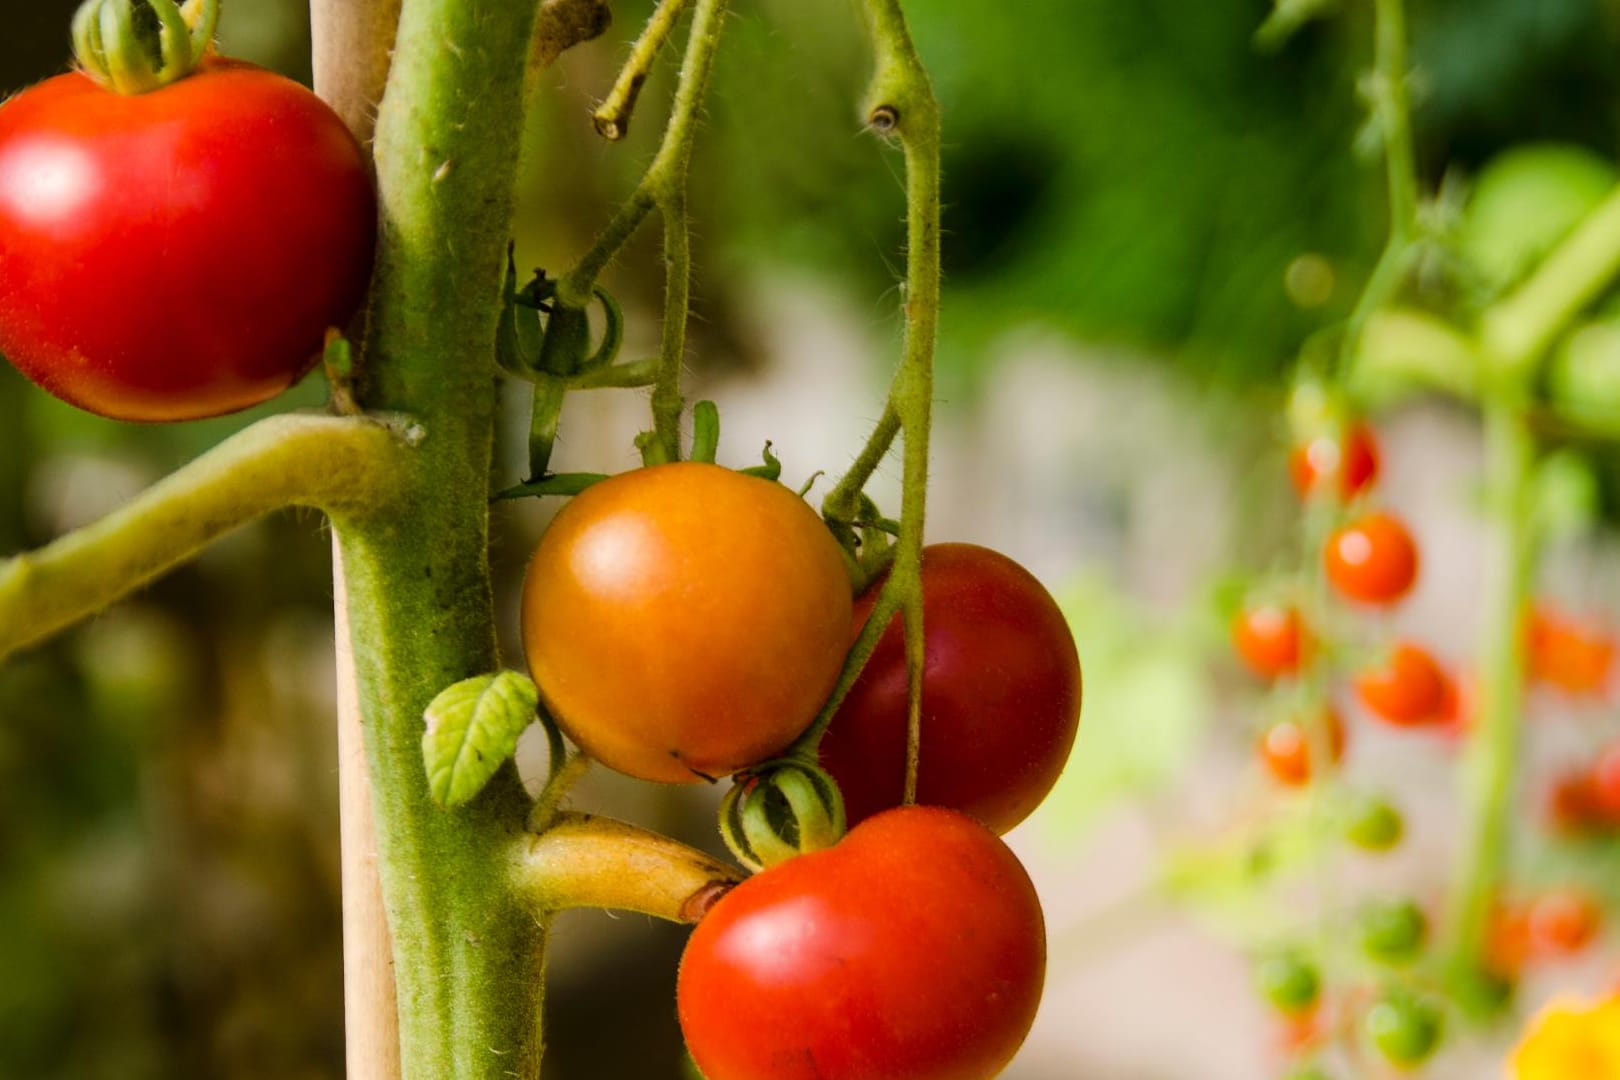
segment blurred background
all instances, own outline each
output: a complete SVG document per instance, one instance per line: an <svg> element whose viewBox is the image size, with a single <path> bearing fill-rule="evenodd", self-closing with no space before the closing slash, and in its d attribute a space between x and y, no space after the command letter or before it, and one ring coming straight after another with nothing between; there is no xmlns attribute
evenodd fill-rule
<svg viewBox="0 0 1620 1080"><path fill-rule="evenodd" d="M1452 739L1390 736L1355 718L1347 772L1396 793L1412 837L1399 853L1257 900L1240 886L1166 889L1166 879L1278 801L1250 753L1259 693L1226 655L1222 591L1290 557L1298 505L1287 485L1282 404L1302 341L1349 311L1383 239L1382 172L1356 156L1357 80L1369 61L1370 4L1357 0L1270 48L1255 40L1270 1L910 0L907 8L945 109L946 278L930 536L996 546L1034 569L1071 613L1087 674L1087 703L1074 760L1047 805L1011 836L1046 902L1053 949L1047 999L1012 1080L1257 1080L1283 1068L1283 1032L1252 988L1251 960L1268 922L1303 925L1358 891L1391 888L1434 902L1455 844ZM0 669L0 1077L16 1080L320 1079L343 1074L329 540L316 516L290 513L242 531L115 610ZM691 391L721 406L723 463L751 464L770 438L791 483L845 467L878 413L896 348L903 233L900 162L859 124L868 60L856 7L763 0L735 5L697 152L692 200L697 249ZM1613 158L1620 129L1620 4L1610 0L1411 0L1420 163L1428 186L1460 185L1503 148L1551 139ZM26 549L98 516L258 415L166 427L120 426L63 407L0 364L0 553ZM520 266L566 267L632 186L657 138L674 60L648 88L626 144L601 142L588 120L650 4L616 0L614 29L546 74L530 132L517 241ZM684 932L639 917L569 914L554 937L547 1078L681 1076L672 984ZM1427 558L1417 594L1384 628L1419 634L1451 663L1473 651L1482 556L1477 419L1464 407L1418 398L1378 418L1386 465L1382 499L1412 521ZM1545 568L1546 591L1579 611L1620 612L1612 450L1587 461L1596 497ZM564 418L558 468L631 468L645 401L634 393L575 395ZM295 0L227 0L222 49L308 80L308 12ZM1538 784L1619 724L1609 695L1576 703L1540 692L1524 821L1537 818ZM577 801L713 846L713 795L594 776ZM64 69L71 0L12 4L0 43L0 93ZM627 306L629 356L656 349L661 259L649 228L608 283ZM534 502L497 509L495 555L510 658L522 565L551 508ZM1620 964L1600 948L1527 981L1526 1008L1559 989L1612 985ZM1510 1030L1454 1041L1432 1076L1495 1076ZM511 387L497 484L522 479L525 396ZM273 409L325 400L316 375ZM897 508L897 466L873 490Z"/></svg>

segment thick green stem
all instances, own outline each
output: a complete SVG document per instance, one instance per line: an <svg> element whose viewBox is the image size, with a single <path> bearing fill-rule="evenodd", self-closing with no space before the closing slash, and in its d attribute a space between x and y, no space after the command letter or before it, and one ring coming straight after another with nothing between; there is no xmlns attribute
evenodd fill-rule
<svg viewBox="0 0 1620 1080"><path fill-rule="evenodd" d="M1524 617L1535 567L1539 542L1530 508L1535 452L1535 443L1517 402L1488 404L1485 416L1488 488L1495 527L1480 648L1480 669L1484 678L1477 725L1471 733L1466 762L1464 795L1467 830L1461 868L1451 902L1450 920L1452 971L1467 979L1481 972L1492 908L1496 901L1516 805L1515 777L1520 748L1525 677Z"/></svg>
<svg viewBox="0 0 1620 1080"><path fill-rule="evenodd" d="M0 560L0 660L103 608L196 554L218 537L265 514L291 505L313 507L337 516L360 516L391 498L396 478L413 455L408 445L421 432L408 423L301 413L274 417L251 426L169 476L115 512L36 551Z"/></svg>
<svg viewBox="0 0 1620 1080"><path fill-rule="evenodd" d="M338 525L378 836L379 867L394 946L404 1076L426 1080L483 1080L538 1076L544 929L509 890L506 851L522 830L527 801L511 769L502 773L476 802L454 813L439 810L429 798L420 752L423 710L444 685L497 667L487 553L487 506L494 417L495 341L522 123L525 68L535 16L534 4L476 4L461 0L406 0L375 140L381 214L380 247L368 327L358 365L357 395L365 407L409 413L425 434L385 513Z"/></svg>

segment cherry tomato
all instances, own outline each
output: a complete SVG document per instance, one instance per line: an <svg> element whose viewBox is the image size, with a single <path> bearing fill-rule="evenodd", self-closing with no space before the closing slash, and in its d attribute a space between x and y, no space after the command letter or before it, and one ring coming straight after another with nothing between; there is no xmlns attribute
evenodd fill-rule
<svg viewBox="0 0 1620 1080"><path fill-rule="evenodd" d="M1599 830L1616 820L1609 811L1610 799L1620 799L1620 791L1608 786L1620 780L1620 775L1615 776L1613 781L1607 780L1608 773L1599 774L1596 770L1579 769L1563 773L1555 779L1548 797L1548 813L1552 827L1563 834L1578 835ZM1599 767L1605 759L1600 758Z"/></svg>
<svg viewBox="0 0 1620 1080"><path fill-rule="evenodd" d="M788 860L750 878L721 898L696 927L685 949L678 976L677 1007L686 1043L706 1080L985 1080L1000 1075L1030 1029L1041 996L1045 966L1045 924L1034 888L1013 854L983 824L943 808L915 806L880 813L854 829L835 847Z"/></svg>
<svg viewBox="0 0 1620 1080"><path fill-rule="evenodd" d="M1593 899L1583 891L1571 888L1562 888L1545 893L1532 902L1527 912L1529 940L1532 951L1539 955L1561 956L1575 954L1584 949L1596 935L1602 920L1601 910Z"/></svg>
<svg viewBox="0 0 1620 1080"><path fill-rule="evenodd" d="M1484 954L1485 966L1488 972L1504 980L1514 980L1520 976L1533 950L1527 910L1521 905L1499 900L1493 907L1488 921Z"/></svg>
<svg viewBox="0 0 1620 1080"><path fill-rule="evenodd" d="M1359 698L1375 716L1397 726L1412 726L1443 722L1451 691L1448 677L1431 655L1424 649L1409 642L1401 642L1390 652L1385 665L1366 670L1357 677L1355 685Z"/></svg>
<svg viewBox="0 0 1620 1080"><path fill-rule="evenodd" d="M1549 607L1541 606L1532 614L1529 630L1529 660L1531 677L1576 696L1591 696L1601 693L1610 681L1617 650L1615 638L1602 627L1573 620Z"/></svg>
<svg viewBox="0 0 1620 1080"><path fill-rule="evenodd" d="M1403 816L1389 801L1377 796L1360 796L1346 816L1345 834L1347 839L1358 848L1371 852L1385 852L1400 844L1405 828Z"/></svg>
<svg viewBox="0 0 1620 1080"><path fill-rule="evenodd" d="M1295 607L1266 603L1242 608L1233 619L1231 630L1234 646L1239 656L1254 673L1263 678L1273 678L1296 673L1311 653L1312 643L1299 612Z"/></svg>
<svg viewBox="0 0 1620 1080"><path fill-rule="evenodd" d="M1418 569L1417 548L1409 532L1399 519L1385 512L1373 512L1337 530L1329 538L1324 555L1328 580L1346 598L1362 603L1377 605L1392 604L1406 595L1414 584Z"/></svg>
<svg viewBox="0 0 1620 1080"><path fill-rule="evenodd" d="M1361 942L1364 952L1372 959L1381 963L1400 965L1409 962L1421 952L1428 934L1428 921L1421 909L1408 898L1372 903L1360 913Z"/></svg>
<svg viewBox="0 0 1620 1080"><path fill-rule="evenodd" d="M1061 772L1076 736L1082 696L1081 670L1073 637L1057 603L1027 570L999 553L966 543L927 546L921 563L925 646L918 801L970 813L1001 833L1026 818L1047 794ZM896 616L828 729L821 746L821 762L840 785L851 824L902 802L907 720L907 677L900 617ZM880 582L858 600L854 620L862 626L875 602Z"/></svg>
<svg viewBox="0 0 1620 1080"><path fill-rule="evenodd" d="M327 328L346 324L365 294L373 255L376 210L367 159L344 124L317 96L290 80L242 62L210 58L194 74L150 93L126 96L107 90L78 72L57 76L22 92L0 107L0 351L26 376L62 400L109 417L140 421L184 420L235 411L269 399L295 382L315 363Z"/></svg>
<svg viewBox="0 0 1620 1080"><path fill-rule="evenodd" d="M1273 725L1260 737L1259 750L1263 763L1275 779L1288 786L1302 786L1312 778L1311 743L1312 734L1297 720L1284 720ZM1337 762L1342 758L1346 737L1342 722L1336 710L1330 707L1324 711L1323 716L1332 761Z"/></svg>
<svg viewBox="0 0 1620 1080"><path fill-rule="evenodd" d="M1407 992L1398 991L1387 994L1370 1009L1366 1018L1366 1029L1373 1044L1387 1060L1399 1067L1409 1068L1420 1064L1432 1056L1440 1041L1443 1031L1443 1015L1427 1001Z"/></svg>
<svg viewBox="0 0 1620 1080"><path fill-rule="evenodd" d="M1601 751L1586 774L1586 789L1590 797L1589 806L1591 816L1611 824L1620 823L1620 744L1612 744Z"/></svg>
<svg viewBox="0 0 1620 1080"><path fill-rule="evenodd" d="M541 539L529 566L523 593L523 637L528 663L545 703L565 732L589 754L614 769L648 780L685 783L727 774L778 754L809 724L832 688L848 645L852 604L848 574L836 541L804 500L779 484L705 463L684 462L634 470L594 484L561 510Z"/></svg>
<svg viewBox="0 0 1620 1080"><path fill-rule="evenodd" d="M1309 960L1296 951L1285 951L1263 958L1256 970L1256 984L1262 996L1275 1009L1286 1017L1303 1018L1313 1014L1320 1000L1321 982L1317 967Z"/></svg>
<svg viewBox="0 0 1620 1080"><path fill-rule="evenodd" d="M1380 462L1376 439L1366 423L1356 421L1347 426L1342 440L1333 434L1324 434L1291 449L1289 460L1290 477L1297 492L1303 498L1309 498L1322 485L1337 480L1336 489L1340 497L1347 501L1370 487L1377 478Z"/></svg>

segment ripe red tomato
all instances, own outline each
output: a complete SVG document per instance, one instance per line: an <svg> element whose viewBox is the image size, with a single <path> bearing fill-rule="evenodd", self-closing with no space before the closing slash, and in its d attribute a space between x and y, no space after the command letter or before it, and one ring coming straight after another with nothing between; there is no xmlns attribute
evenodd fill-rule
<svg viewBox="0 0 1620 1080"><path fill-rule="evenodd" d="M1291 449L1289 460L1290 477L1300 497L1310 497L1321 484L1337 480L1337 493L1346 501L1370 487L1378 476L1380 461L1377 443L1372 431L1365 423L1357 421L1348 425L1344 432L1343 442L1333 434L1324 434Z"/></svg>
<svg viewBox="0 0 1620 1080"><path fill-rule="evenodd" d="M971 813L999 833L1011 829L1033 811L1057 780L1076 738L1083 686L1076 646L1062 611L1038 580L1016 562L994 551L965 543L927 546L922 559L925 646L918 801ZM901 623L897 614L827 731L820 748L821 762L840 785L851 825L901 802L904 788L908 688ZM880 587L876 584L856 602L856 629L867 620Z"/></svg>
<svg viewBox="0 0 1620 1080"><path fill-rule="evenodd" d="M1533 902L1528 909L1528 932L1533 951L1539 955L1556 956L1572 955L1584 949L1596 935L1602 920L1602 914L1596 902L1583 891L1571 887L1548 891Z"/></svg>
<svg viewBox="0 0 1620 1080"><path fill-rule="evenodd" d="M1327 542L1324 557L1329 582L1346 598L1362 603L1381 605L1394 603L1406 595L1416 580L1418 565L1417 548L1408 530L1399 519L1385 512L1372 512L1335 531Z"/></svg>
<svg viewBox="0 0 1620 1080"><path fill-rule="evenodd" d="M1530 672L1533 679L1556 687L1571 695L1588 696L1599 694L1609 683L1616 657L1617 645L1613 635L1600 626L1579 622L1547 606L1537 606L1531 618L1528 635Z"/></svg>
<svg viewBox="0 0 1620 1080"><path fill-rule="evenodd" d="M999 1075L1016 1052L1033 1022L1045 977L1044 920L1035 891L1015 856L983 825L951 810L914 805L873 816L833 848L787 860L742 883L719 900L693 931L682 958L676 994L680 1024L693 1057L707 1080L986 1080Z"/></svg>
<svg viewBox="0 0 1620 1080"><path fill-rule="evenodd" d="M1357 677L1355 684L1359 698L1374 715L1394 725L1413 726L1443 722L1449 701L1454 692L1444 671L1426 650L1410 642L1396 644L1383 666L1368 669Z"/></svg>
<svg viewBox="0 0 1620 1080"><path fill-rule="evenodd" d="M1589 808L1593 816L1611 824L1620 823L1620 744L1611 744L1599 753L1588 772L1581 775L1585 778L1590 800Z"/></svg>
<svg viewBox="0 0 1620 1080"><path fill-rule="evenodd" d="M1548 797L1548 811L1551 825L1556 831L1569 835L1580 835L1600 830L1620 819L1610 813L1606 804L1615 796L1604 790L1606 779L1595 770L1579 769L1556 777Z"/></svg>
<svg viewBox="0 0 1620 1080"><path fill-rule="evenodd" d="M231 412L267 400L290 386L314 365L328 327L344 325L364 297L373 256L376 210L367 159L342 121L319 98L292 81L243 62L210 58L196 73L153 92L127 96L106 90L79 72L57 76L22 92L0 107L0 352L41 388L83 409L124 420L173 421Z"/></svg>
<svg viewBox="0 0 1620 1080"><path fill-rule="evenodd" d="M725 775L778 754L811 722L833 686L848 646L852 603L849 576L839 547L816 513L787 487L711 464L683 462L630 471L595 484L564 506L540 540L527 572L523 595L523 636L529 667L547 706L568 735L594 758L615 769L648 780L679 783Z"/></svg>
<svg viewBox="0 0 1620 1080"><path fill-rule="evenodd" d="M1262 603L1241 609L1233 619L1231 630L1234 646L1239 656L1254 673L1263 678L1273 678L1296 673L1311 653L1312 642L1297 608L1270 603Z"/></svg>
<svg viewBox="0 0 1620 1080"><path fill-rule="evenodd" d="M1302 786L1312 778L1311 733L1298 720L1284 720L1273 725L1264 732L1259 743L1259 750L1263 763L1275 779L1288 786ZM1337 711L1330 706L1323 713L1322 721L1325 725L1331 760L1336 763L1342 759L1346 743L1346 733Z"/></svg>

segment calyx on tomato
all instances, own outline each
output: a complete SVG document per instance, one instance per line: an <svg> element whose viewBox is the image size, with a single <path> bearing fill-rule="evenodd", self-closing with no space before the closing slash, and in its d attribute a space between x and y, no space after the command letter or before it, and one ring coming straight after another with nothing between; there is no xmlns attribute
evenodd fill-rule
<svg viewBox="0 0 1620 1080"><path fill-rule="evenodd" d="M76 58L81 69L104 87L122 94L140 94L164 86L192 73L211 47L219 11L218 0L116 0L85 0L74 15L72 33Z"/></svg>
<svg viewBox="0 0 1620 1080"><path fill-rule="evenodd" d="M831 847L843 837L846 824L844 802L837 784L823 769L807 761L788 758L758 765L739 775L720 807L720 830L724 841L739 861L753 870L760 870L796 856Z"/></svg>

